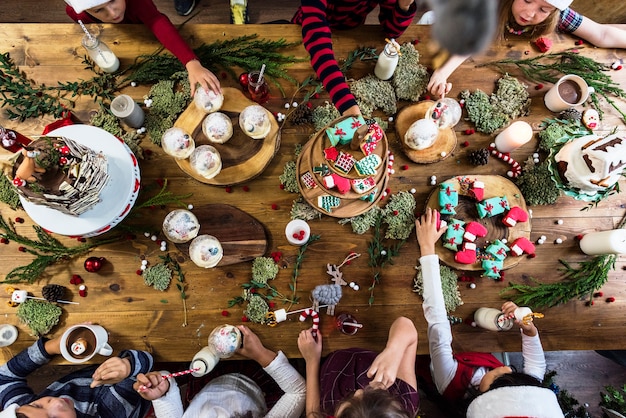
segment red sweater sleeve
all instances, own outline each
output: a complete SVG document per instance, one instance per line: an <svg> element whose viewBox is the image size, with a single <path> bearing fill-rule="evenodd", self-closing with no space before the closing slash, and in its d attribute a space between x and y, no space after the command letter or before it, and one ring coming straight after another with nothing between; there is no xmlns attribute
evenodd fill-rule
<svg viewBox="0 0 626 418"><path fill-rule="evenodd" d="M142 23L147 26L164 47L179 59L183 65L196 57L193 51L183 39L180 35L167 16L158 11L152 0L127 0L126 5L126 10L123 23ZM81 20L85 23L94 23L100 21L85 12L78 14L68 4L66 7L66 14L75 21Z"/></svg>
<svg viewBox="0 0 626 418"><path fill-rule="evenodd" d="M399 38L411 24L416 13L416 2L413 2L407 11L402 10L398 5L397 0L384 0L380 2L379 20L386 36L392 38Z"/></svg>

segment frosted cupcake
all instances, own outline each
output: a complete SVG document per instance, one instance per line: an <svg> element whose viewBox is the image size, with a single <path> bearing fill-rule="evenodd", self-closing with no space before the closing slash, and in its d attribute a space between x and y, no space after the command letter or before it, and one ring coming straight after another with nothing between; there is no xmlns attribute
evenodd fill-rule
<svg viewBox="0 0 626 418"><path fill-rule="evenodd" d="M449 98L445 98L437 101L432 105L427 114L427 118L433 120L437 125L441 129L453 127L459 122L462 114L462 110L459 104L456 100Z"/></svg>
<svg viewBox="0 0 626 418"><path fill-rule="evenodd" d="M216 176L221 171L222 163L220 155L216 148L210 145L201 145L195 149L189 158L190 165L193 171L206 179L210 179Z"/></svg>
<svg viewBox="0 0 626 418"><path fill-rule="evenodd" d="M239 115L239 125L246 135L254 139L260 139L264 138L269 134L271 127L271 122L267 110L263 107L259 105L252 105L245 108Z"/></svg>
<svg viewBox="0 0 626 418"><path fill-rule="evenodd" d="M168 213L163 222L163 232L167 239L174 243L183 243L195 238L198 234L200 229L200 224L196 216L190 211L182 209L178 209Z"/></svg>
<svg viewBox="0 0 626 418"><path fill-rule="evenodd" d="M205 268L211 268L217 265L223 256L223 249L218 239L210 235L200 235L191 242L189 249L189 254L191 259L197 266Z"/></svg>
<svg viewBox="0 0 626 418"><path fill-rule="evenodd" d="M439 129L437 125L433 120L427 119L421 119L413 122L405 134L404 138L404 142L407 147L414 150L422 150L431 147L436 140L439 133Z"/></svg>
<svg viewBox="0 0 626 418"><path fill-rule="evenodd" d="M211 142L221 144L226 142L233 136L233 128L232 123L229 117L223 113L219 112L208 114L203 122L202 127L203 133Z"/></svg>
<svg viewBox="0 0 626 418"><path fill-rule="evenodd" d="M191 136L187 132L180 128L176 127L172 127L165 131L161 139L161 144L163 149L167 154L172 156L177 159L186 159L191 155L195 148L195 142Z"/></svg>
<svg viewBox="0 0 626 418"><path fill-rule="evenodd" d="M197 107L201 110L207 113L215 112L219 110L223 104L224 98L223 94L219 93L216 93L212 90L206 90L201 87L196 90L194 97L194 102Z"/></svg>

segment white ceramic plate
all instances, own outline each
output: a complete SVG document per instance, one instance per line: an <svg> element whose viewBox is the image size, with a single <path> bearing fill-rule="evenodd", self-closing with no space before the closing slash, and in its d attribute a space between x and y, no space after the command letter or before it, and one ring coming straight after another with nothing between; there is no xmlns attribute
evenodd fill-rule
<svg viewBox="0 0 626 418"><path fill-rule="evenodd" d="M14 343L18 336L18 330L15 326L8 324L0 325L0 347L5 347L10 345Z"/></svg>
<svg viewBox="0 0 626 418"><path fill-rule="evenodd" d="M23 207L33 221L43 228L51 232L63 235L81 237L87 237L99 235L109 230L120 222L130 211L138 195L140 184L140 173L136 158L129 148L122 141L103 129L89 125L76 124L62 127L50 132L46 136L61 136L66 137L92 149L96 152L101 152L107 157L109 180L100 195L100 201L94 207L78 216L69 215L45 206L33 204L20 196Z"/></svg>

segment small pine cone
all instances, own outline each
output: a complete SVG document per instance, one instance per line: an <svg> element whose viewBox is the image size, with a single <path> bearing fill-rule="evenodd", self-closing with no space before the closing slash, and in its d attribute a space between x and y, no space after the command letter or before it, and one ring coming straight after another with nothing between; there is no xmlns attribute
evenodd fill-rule
<svg viewBox="0 0 626 418"><path fill-rule="evenodd" d="M43 287L42 290L43 297L50 302L55 302L64 298L67 289L64 286L56 284L48 284Z"/></svg>
<svg viewBox="0 0 626 418"><path fill-rule="evenodd" d="M301 125L313 122L312 121L312 112L310 108L305 104L301 104L291 113L290 118L292 124L297 125Z"/></svg>
<svg viewBox="0 0 626 418"><path fill-rule="evenodd" d="M574 108L570 108L563 111L559 113L559 119L571 121L580 121L582 117L582 113L581 112Z"/></svg>
<svg viewBox="0 0 626 418"><path fill-rule="evenodd" d="M483 148L474 151L468 154L468 158L471 164L478 166L481 165L485 165L488 163L489 159L489 151L487 148Z"/></svg>

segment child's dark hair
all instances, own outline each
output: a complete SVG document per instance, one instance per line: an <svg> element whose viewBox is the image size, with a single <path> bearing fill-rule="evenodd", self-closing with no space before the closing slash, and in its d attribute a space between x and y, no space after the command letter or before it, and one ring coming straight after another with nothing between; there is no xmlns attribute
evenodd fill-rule
<svg viewBox="0 0 626 418"><path fill-rule="evenodd" d="M560 17L560 10L555 8L544 21L537 25L534 25L530 31L524 34L524 36L534 39L553 32L556 28ZM504 41L507 35L505 27L514 20L512 13L512 5L515 0L500 0L500 6L498 22L498 31L497 36L500 41Z"/></svg>
<svg viewBox="0 0 626 418"><path fill-rule="evenodd" d="M500 376L493 381L488 390L490 390L502 387L519 386L531 386L544 387L541 381L534 377L530 375L524 373L516 372L511 373L507 373Z"/></svg>
<svg viewBox="0 0 626 418"><path fill-rule="evenodd" d="M342 402L337 409L341 413L335 413L335 418L367 418L371 417L382 418L410 418L410 416L395 397L385 389L365 388L360 396L352 396Z"/></svg>

